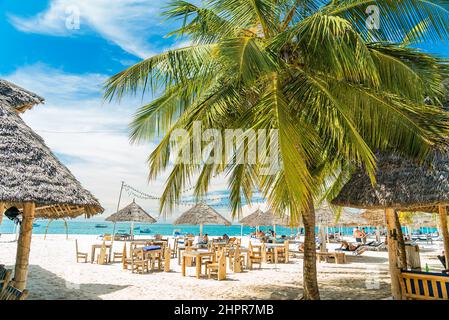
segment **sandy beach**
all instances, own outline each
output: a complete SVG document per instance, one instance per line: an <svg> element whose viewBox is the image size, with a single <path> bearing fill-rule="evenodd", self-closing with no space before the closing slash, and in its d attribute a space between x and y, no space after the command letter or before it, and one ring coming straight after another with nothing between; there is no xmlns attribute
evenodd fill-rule
<svg viewBox="0 0 449 320"><path fill-rule="evenodd" d="M171 273L159 272L144 274L133 274L129 271L123 270L121 264L101 265L86 263L75 263L75 239L78 240L80 251L89 252L92 244L101 242L96 236L86 235L70 235L67 241L63 235L49 235L45 241L42 235L33 235L28 283L27 287L31 292L29 299L154 299L273 299L277 300L298 299L302 296L302 257L294 257L289 264L263 264L262 269L235 273L228 270L227 280L221 281L204 278L198 279L194 276L195 268L188 268L186 277L181 276L181 268L175 259L171 260ZM387 252L378 252L368 251L359 257L348 255L348 264L318 263L318 278L322 299L387 299L390 295ZM0 251L1 263L12 268L14 264L17 243L13 241L15 236L3 234L0 239ZM421 245L421 256L423 267L427 263L431 269L439 270L440 266L435 257L440 247L437 242L432 245ZM124 242L114 242L114 251L121 251ZM330 244L330 251L337 245Z"/></svg>

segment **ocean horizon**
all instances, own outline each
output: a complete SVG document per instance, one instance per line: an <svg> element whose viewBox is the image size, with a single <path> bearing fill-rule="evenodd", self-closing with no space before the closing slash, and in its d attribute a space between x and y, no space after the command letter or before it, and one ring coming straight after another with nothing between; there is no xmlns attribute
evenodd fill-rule
<svg viewBox="0 0 449 320"><path fill-rule="evenodd" d="M169 223L158 223L154 224L134 223L134 235L150 235L161 234L165 236L171 236L176 229L183 234L190 233L195 234L199 234L199 226L193 225L173 225ZM106 221L94 220L85 221L73 220L67 220L68 234L100 235L107 233L112 234L114 227L114 223ZM213 236L221 236L224 234L231 236L250 235L257 228L245 226L243 228L238 224L234 224L230 226L218 225L205 225L203 228L203 233ZM49 220L35 220L33 228L33 234L45 234L48 225L48 234L66 234L65 222L61 220L52 220L49 225ZM12 234L16 232L16 225L11 221L4 218L0 228L0 234ZM287 236L294 235L298 232L298 228L289 228L276 226L276 231L277 235L285 235ZM130 233L132 223L117 223L115 229L115 233ZM352 235L354 227L334 228L329 227L329 232L343 231L343 235ZM421 228L420 231L424 233L437 231L437 228ZM263 231L269 231L273 226L259 227ZM370 227L366 227L367 232L374 232L376 228ZM319 231L317 226L316 231Z"/></svg>

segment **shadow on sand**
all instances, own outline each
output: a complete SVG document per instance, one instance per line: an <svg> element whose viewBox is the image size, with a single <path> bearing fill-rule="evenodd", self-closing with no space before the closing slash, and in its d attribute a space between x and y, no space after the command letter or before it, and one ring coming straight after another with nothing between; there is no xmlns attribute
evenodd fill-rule
<svg viewBox="0 0 449 320"><path fill-rule="evenodd" d="M69 282L53 273L37 265L30 265L29 268L27 288L30 291L29 300L39 300L43 299L52 300L101 300L100 296L127 288L129 286L96 283L80 284ZM8 266L9 270L15 266Z"/></svg>

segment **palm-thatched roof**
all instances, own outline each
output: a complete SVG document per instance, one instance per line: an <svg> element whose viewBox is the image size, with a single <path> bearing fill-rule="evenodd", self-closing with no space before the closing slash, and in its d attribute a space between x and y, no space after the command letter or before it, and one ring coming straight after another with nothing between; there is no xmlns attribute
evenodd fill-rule
<svg viewBox="0 0 449 320"><path fill-rule="evenodd" d="M6 105L10 106L20 113L32 108L33 106L44 102L44 98L41 97L14 84L0 78L0 104Z"/></svg>
<svg viewBox="0 0 449 320"><path fill-rule="evenodd" d="M230 222L211 207L204 203L198 203L193 207L188 210L175 220L174 225L224 225L228 226L232 224Z"/></svg>
<svg viewBox="0 0 449 320"><path fill-rule="evenodd" d="M386 226L386 220L385 211L376 209L377 210L368 209L367 210L363 210L361 214L362 218L366 219L368 222L367 226Z"/></svg>
<svg viewBox="0 0 449 320"><path fill-rule="evenodd" d="M117 212L106 218L106 221L117 222L138 222L152 224L158 222L141 207L134 200L133 202Z"/></svg>
<svg viewBox="0 0 449 320"><path fill-rule="evenodd" d="M395 154L384 154L378 155L378 169L376 175L376 180L377 184L373 187L369 178L364 172L360 170L354 174L350 180L342 189L340 194L331 202L336 205L359 208L376 209L392 208L407 211L438 212L438 205L449 205L449 153L435 150L425 163L418 163L417 161L399 156Z"/></svg>
<svg viewBox="0 0 449 320"><path fill-rule="evenodd" d="M0 202L19 207L25 202L34 202L36 206L36 218L50 218L75 217L84 214L88 217L103 211L98 201L89 191L85 190L69 170L59 161L45 144L42 138L30 129L12 107L0 101Z"/></svg>
<svg viewBox="0 0 449 320"><path fill-rule="evenodd" d="M324 203L315 209L315 215L316 217L315 221L317 225L332 227L337 226L363 226L367 225L368 221L362 217L360 213L355 212L351 211L347 208L342 208L340 211L331 207L328 203Z"/></svg>
<svg viewBox="0 0 449 320"><path fill-rule="evenodd" d="M288 217L281 218L275 214L272 210L263 211L259 209L245 217L238 222L242 225L253 227L264 226L272 226L276 225L283 226L290 226L290 222Z"/></svg>

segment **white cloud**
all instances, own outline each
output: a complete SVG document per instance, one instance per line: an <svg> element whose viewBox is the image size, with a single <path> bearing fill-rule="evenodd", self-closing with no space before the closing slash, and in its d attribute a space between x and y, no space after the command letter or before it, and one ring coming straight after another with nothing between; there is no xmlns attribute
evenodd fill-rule
<svg viewBox="0 0 449 320"><path fill-rule="evenodd" d="M85 187L97 197L106 210L104 217L115 211L121 181L125 181L140 190L153 195L161 195L168 172L164 174L155 181L148 184L147 158L155 145L150 143L146 145L131 145L128 138L127 127L136 108L141 105L140 99L123 101L120 105L103 103L101 92L102 83L108 76L99 74L70 74L42 65L32 65L17 70L12 74L1 76L46 98L46 105L40 105L22 115L29 126L43 137L48 146L55 152ZM158 214L158 201L151 200L139 201L153 216ZM210 192L218 191L221 195L226 186L224 179L216 178ZM125 192L122 205L133 199ZM175 218L180 211L186 210L186 206L180 206L179 211L172 213ZM227 213L226 208L217 208L222 213Z"/></svg>
<svg viewBox="0 0 449 320"><path fill-rule="evenodd" d="M104 38L116 44L126 51L140 58L144 58L154 54L154 48L147 42L148 37L152 35L164 35L168 32L163 30L163 19L160 15L161 9L168 2L161 0L51 0L49 7L44 11L32 17L22 17L10 14L10 21L17 29L24 32L60 36L70 36L92 30ZM80 15L80 30L74 30L67 28L66 21L73 13L72 8L76 8Z"/></svg>

